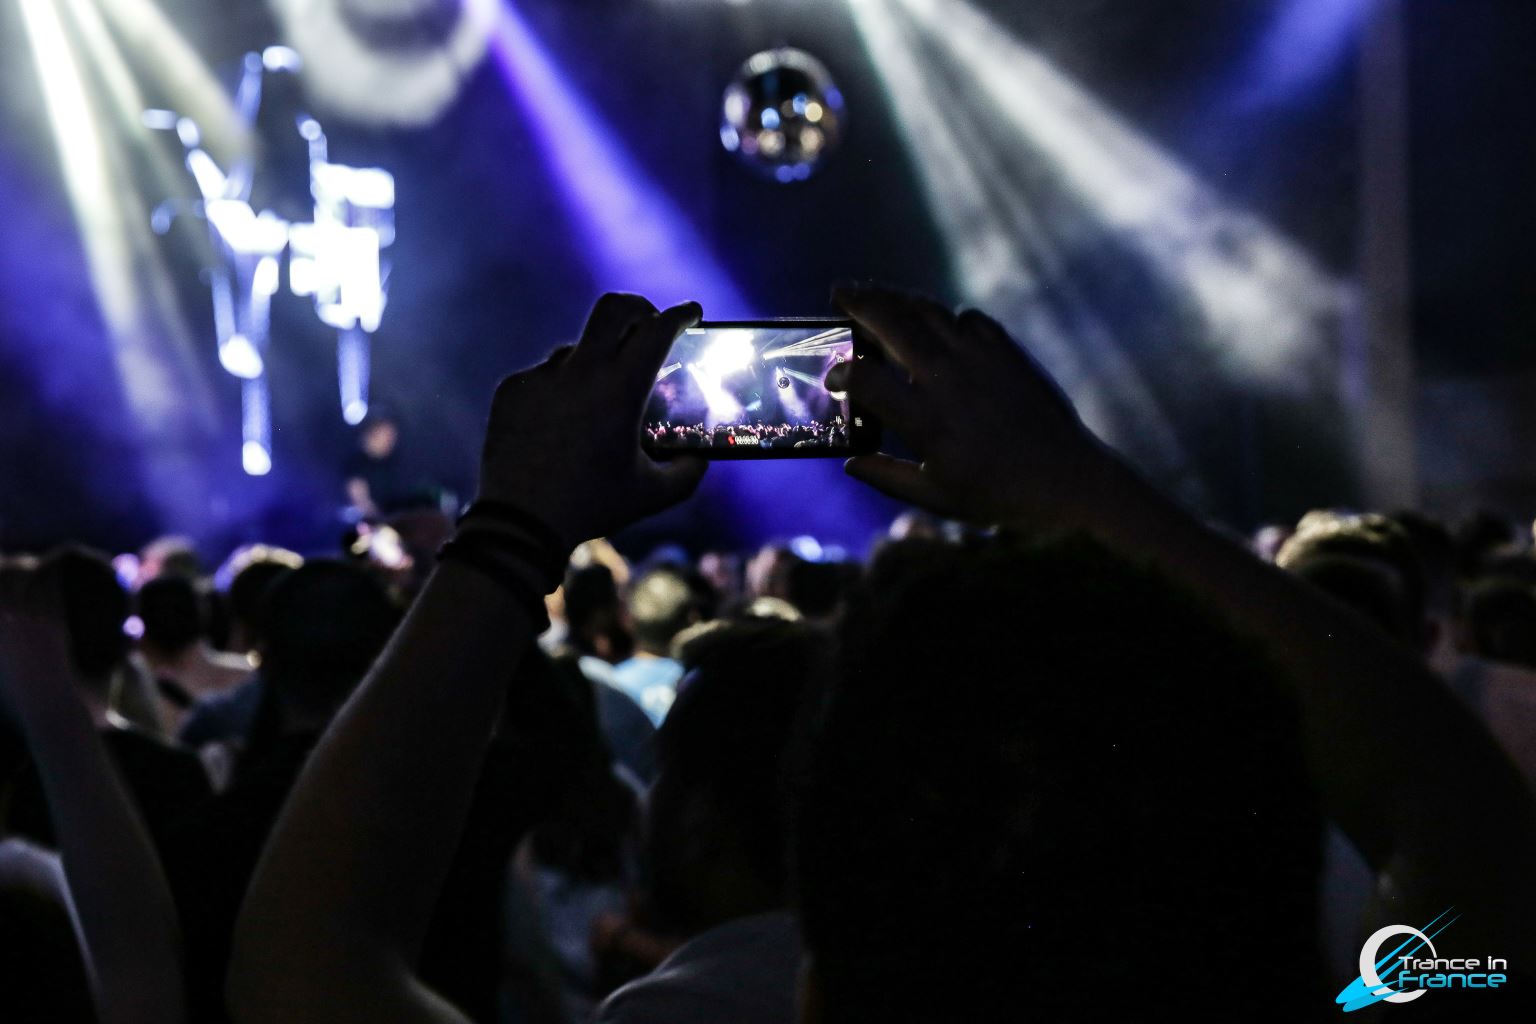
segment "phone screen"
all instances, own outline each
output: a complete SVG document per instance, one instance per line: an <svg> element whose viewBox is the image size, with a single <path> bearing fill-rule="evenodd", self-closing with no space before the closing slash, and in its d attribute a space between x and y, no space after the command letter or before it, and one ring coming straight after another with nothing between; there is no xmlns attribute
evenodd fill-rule
<svg viewBox="0 0 1536 1024"><path fill-rule="evenodd" d="M659 373L642 422L644 447L657 454L685 452L709 458L774 458L843 456L868 449L873 422L850 405L846 395L827 391L822 380L835 364L855 358L854 326L846 321L765 321L757 322L702 323L679 336Z"/></svg>

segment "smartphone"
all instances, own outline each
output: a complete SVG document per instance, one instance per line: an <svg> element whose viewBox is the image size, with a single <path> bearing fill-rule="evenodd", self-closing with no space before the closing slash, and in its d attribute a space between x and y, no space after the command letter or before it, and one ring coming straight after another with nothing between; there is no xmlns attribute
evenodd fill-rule
<svg viewBox="0 0 1536 1024"><path fill-rule="evenodd" d="M840 362L875 357L851 320L781 319L777 320L703 322L679 335L659 372L643 418L642 446L656 457L685 453L711 459L764 459L842 457L878 450L881 428L868 413L851 404L846 394L828 391L822 383L828 371Z"/></svg>

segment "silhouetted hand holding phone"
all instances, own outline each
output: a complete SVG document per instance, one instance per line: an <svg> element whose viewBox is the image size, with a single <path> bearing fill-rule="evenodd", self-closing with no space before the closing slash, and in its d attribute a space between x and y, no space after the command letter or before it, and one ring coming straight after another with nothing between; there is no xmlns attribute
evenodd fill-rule
<svg viewBox="0 0 1536 1024"><path fill-rule="evenodd" d="M894 497L980 525L1083 531L1137 561L1153 562L1267 644L1296 694L1311 776L1329 813L1383 877L1392 919L1429 920L1450 905L1464 911L1462 942L1536 956L1528 915L1536 908L1536 882L1527 866L1536 852L1536 807L1522 780L1479 723L1417 656L1356 613L1225 539L1160 492L1088 431L1052 380L996 322L975 310L954 314L931 301L881 289L839 290L835 299L878 345L888 362L866 360L831 371L827 382L875 412L915 451L920 463L879 455L849 459L849 474Z"/></svg>
<svg viewBox="0 0 1536 1024"><path fill-rule="evenodd" d="M518 506L556 531L571 546L618 529L682 500L696 489L707 467L703 461L689 456L656 463L640 447L640 422L653 382L671 344L684 329L698 322L701 308L693 302L660 311L639 296L609 293L596 303L578 345L558 349L544 364L506 378L496 390L482 458L479 498Z"/></svg>
<svg viewBox="0 0 1536 1024"><path fill-rule="evenodd" d="M657 463L641 450L640 417L662 360L677 335L700 318L692 303L661 311L636 296L609 294L596 303L578 345L557 350L544 364L506 379L497 387L483 452L478 497L388 648L314 750L255 871L236 931L229 983L231 1017L244 1024L388 1020L445 1024L466 1018L418 980L414 967L468 814L471 795L512 681L543 624L543 595L557 586L571 547L670 506L694 491L706 467L696 458Z"/></svg>
<svg viewBox="0 0 1536 1024"><path fill-rule="evenodd" d="M879 416L919 456L920 463L883 455L857 456L846 463L849 474L892 496L949 516L981 524L1007 522L1045 527L1078 523L1093 513L1097 492L1117 466L1117 459L1088 431L1056 385L993 319L973 309L958 315L927 299L879 289L840 289L834 299L880 348L885 360L864 359L833 368L827 379L828 387L843 390Z"/></svg>

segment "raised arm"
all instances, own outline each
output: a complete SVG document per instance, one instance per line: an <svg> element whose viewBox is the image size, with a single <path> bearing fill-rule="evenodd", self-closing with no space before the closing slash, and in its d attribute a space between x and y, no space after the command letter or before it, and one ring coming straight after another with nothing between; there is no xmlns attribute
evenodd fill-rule
<svg viewBox="0 0 1536 1024"><path fill-rule="evenodd" d="M415 962L465 821L474 782L519 663L542 625L542 595L554 589L571 547L662 509L691 493L704 472L700 461L654 464L639 448L639 422L656 373L673 339L700 315L693 303L659 313L642 298L609 294L595 306L580 343L532 370L510 377L497 389L484 448L478 506L491 514L469 516L383 656L315 749L263 855L237 924L228 993L231 1015L241 1023L458 1022L463 1016L415 978Z"/></svg>
<svg viewBox="0 0 1536 1024"><path fill-rule="evenodd" d="M835 369L830 381L884 417L923 460L919 464L882 455L850 459L848 473L897 498L980 524L1051 530L1081 529L1139 560L1156 562L1227 614L1237 626L1265 640L1295 689L1311 772L1327 811L1390 880L1401 919L1418 924L1454 905L1464 914L1456 929L1468 946L1536 953L1529 915L1536 910L1536 811L1516 771L1480 726L1418 659L1363 619L1212 531L1160 493L1089 433L1054 384L998 324L974 310L958 316L930 302L875 289L840 292L842 306L876 338L889 361L868 360Z"/></svg>
<svg viewBox="0 0 1536 1024"><path fill-rule="evenodd" d="M0 599L0 689L19 720L38 768L61 854L69 910L87 970L98 1017L104 1024L177 1024L185 1019L179 933L173 898L142 821L125 788L74 685L62 619L35 582L11 576Z"/></svg>

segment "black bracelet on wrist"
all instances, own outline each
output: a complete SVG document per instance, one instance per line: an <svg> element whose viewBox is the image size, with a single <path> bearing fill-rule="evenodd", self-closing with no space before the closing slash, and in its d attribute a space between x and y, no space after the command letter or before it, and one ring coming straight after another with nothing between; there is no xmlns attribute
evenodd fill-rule
<svg viewBox="0 0 1536 1024"><path fill-rule="evenodd" d="M530 615L536 633L541 634L547 630L550 624L543 594L539 593L526 576L504 562L497 560L493 548L468 542L464 537L457 537L448 541L437 551L438 562L454 561L473 569L490 579L516 599Z"/></svg>
<svg viewBox="0 0 1536 1024"><path fill-rule="evenodd" d="M473 502L457 521L460 528L472 528L478 524L494 524L498 527L509 527L523 536L520 544L509 535L498 531L495 535L509 546L516 546L520 555L532 561L546 581L548 591L552 591L563 581L572 547L541 519L510 503L480 499ZM476 531L477 544L490 534Z"/></svg>
<svg viewBox="0 0 1536 1024"><path fill-rule="evenodd" d="M489 520L516 527L524 531L540 544L566 557L573 547L555 530L540 518L512 503L485 499L478 499L471 503L458 520L459 525L476 520Z"/></svg>
<svg viewBox="0 0 1536 1024"><path fill-rule="evenodd" d="M568 563L565 556L558 556L519 532L469 523L459 528L453 539L462 546L481 552L492 560L509 557L523 563L538 577L532 582L538 585L545 594L551 593L562 584Z"/></svg>

